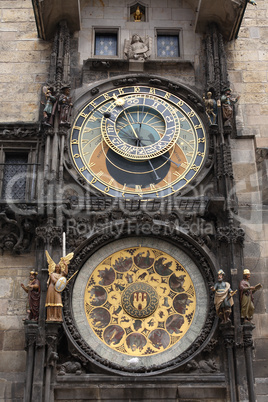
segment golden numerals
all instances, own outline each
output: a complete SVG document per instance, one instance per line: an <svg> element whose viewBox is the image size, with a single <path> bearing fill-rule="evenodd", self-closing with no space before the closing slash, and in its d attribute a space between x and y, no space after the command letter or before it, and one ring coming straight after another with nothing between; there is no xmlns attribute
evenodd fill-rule
<svg viewBox="0 0 268 402"><path fill-rule="evenodd" d="M146 86L131 85L126 87L116 88L99 95L85 106L77 118L72 130L70 144L72 151L73 159L78 171L90 184L94 184L102 192L111 196L132 197L141 197L148 195L155 197L166 196L179 190L193 179L186 180L185 176L190 169L196 173L200 170L206 153L206 139L202 122L191 107L176 95L163 89ZM116 176L112 177L108 167L100 164L107 157L106 152L110 150L117 152L121 156L129 156L133 163L138 160L146 160L151 157L158 158L164 151L173 149L174 144L178 149L174 148L174 152L182 152L184 161L176 167L172 166L168 176L163 176L160 181L155 182L151 177L145 186L146 180L137 180L134 188L116 180ZM131 112L135 118L141 119L141 109L144 113L143 120L148 120L151 130L155 130L160 137L158 141L145 147L138 147L128 143L118 135L116 121L122 119L120 112L115 108L113 98L123 98L131 116ZM158 117L162 114L168 128L164 130ZM155 111L152 114L156 121L150 121L150 108ZM104 118L104 112L111 112L111 119ZM161 175L162 164L157 174ZM89 174L84 174L88 170ZM120 168L119 164L116 169Z"/></svg>

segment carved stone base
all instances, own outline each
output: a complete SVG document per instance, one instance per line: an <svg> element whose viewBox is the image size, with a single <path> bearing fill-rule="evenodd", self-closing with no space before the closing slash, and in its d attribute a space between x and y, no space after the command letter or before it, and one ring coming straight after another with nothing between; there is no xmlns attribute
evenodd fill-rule
<svg viewBox="0 0 268 402"><path fill-rule="evenodd" d="M143 72L144 70L144 61L140 60L129 60L129 71L132 72Z"/></svg>

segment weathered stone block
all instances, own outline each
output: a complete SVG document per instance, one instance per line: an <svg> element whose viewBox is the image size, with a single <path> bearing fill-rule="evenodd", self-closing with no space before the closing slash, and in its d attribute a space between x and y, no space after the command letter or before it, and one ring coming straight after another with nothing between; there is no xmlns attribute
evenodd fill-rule
<svg viewBox="0 0 268 402"><path fill-rule="evenodd" d="M267 75L265 71L259 71L257 75L255 70L255 72L251 71L244 71L243 74L243 81L246 82L267 82Z"/></svg>
<svg viewBox="0 0 268 402"><path fill-rule="evenodd" d="M13 283L12 278L1 278L0 285L0 298L7 298L11 297L12 291L12 287Z"/></svg>
<svg viewBox="0 0 268 402"><path fill-rule="evenodd" d="M2 22L11 22L11 23L15 21L21 22L34 21L34 14L32 9L3 9L2 12Z"/></svg>
<svg viewBox="0 0 268 402"><path fill-rule="evenodd" d="M154 8L152 9L153 19L158 20L165 20L169 21L173 19L172 18L171 9L165 8Z"/></svg>
<svg viewBox="0 0 268 402"><path fill-rule="evenodd" d="M3 350L8 351L18 351L23 350L25 342L24 335L25 334L21 331L14 330L5 331L5 332L3 344Z"/></svg>
<svg viewBox="0 0 268 402"><path fill-rule="evenodd" d="M0 353L0 371L6 373L6 372L10 373L15 372L21 372L25 370L26 352L22 351L3 351L1 352Z"/></svg>

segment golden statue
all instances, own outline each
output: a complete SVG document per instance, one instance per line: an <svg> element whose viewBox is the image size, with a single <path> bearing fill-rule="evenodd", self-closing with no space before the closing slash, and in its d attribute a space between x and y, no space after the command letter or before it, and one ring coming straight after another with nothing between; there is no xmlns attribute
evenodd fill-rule
<svg viewBox="0 0 268 402"><path fill-rule="evenodd" d="M140 22L143 14L140 10L140 9L138 5L137 8L134 14L134 18L135 22Z"/></svg>
<svg viewBox="0 0 268 402"><path fill-rule="evenodd" d="M61 258L59 263L57 265L50 256L46 249L46 254L48 265L48 270L49 276L47 284L48 284L45 307L47 308L47 321L62 321L62 308L63 306L62 301L61 292L65 286L66 282L66 278L68 274L68 266L70 262L73 257L74 253L70 253L66 256Z"/></svg>

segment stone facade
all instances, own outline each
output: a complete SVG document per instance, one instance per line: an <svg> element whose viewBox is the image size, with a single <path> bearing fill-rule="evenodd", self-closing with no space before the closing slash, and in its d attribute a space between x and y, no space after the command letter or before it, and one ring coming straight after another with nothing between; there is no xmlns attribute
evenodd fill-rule
<svg viewBox="0 0 268 402"><path fill-rule="evenodd" d="M36 33L36 27L31 1L15 1L5 1L1 2L1 50L0 73L0 80L2 89L1 118L1 122L14 122L18 121L31 122L36 122L39 117L39 111L40 93L42 85L46 79L48 70L50 50L51 44L38 39Z"/></svg>
<svg viewBox="0 0 268 402"><path fill-rule="evenodd" d="M245 232L244 266L252 271L252 283L262 282L263 286L263 291L255 296L256 313L254 320L256 327L254 334L255 351L254 368L256 379L256 385L257 401L263 401L267 399L267 374L262 362L266 359L265 353L261 354L257 351L261 349L264 351L267 344L267 330L264 324L267 313L267 282L266 278L267 262L267 200L266 196L267 190L266 150L268 146L267 129L267 105L268 101L266 64L267 54L267 3L263 1L258 1L257 7L248 5L237 40L227 44L227 55L230 81L234 92L241 95L237 110L237 125L239 138L232 141L232 155L234 174L239 204L238 215Z"/></svg>
<svg viewBox="0 0 268 402"><path fill-rule="evenodd" d="M234 94L241 96L236 106L236 131L230 140L235 189L231 189L238 198L238 208L229 219L238 220L245 233L242 266L251 270L251 284L262 283L264 288L256 294L253 337L255 349L253 355L256 401L265 402L268 394L267 349L268 344L267 321L267 280L265 274L267 270L267 154L268 142L266 128L268 123L267 44L268 22L268 6L266 0L258 0L256 7L248 3L237 39L225 43L229 81ZM81 30L74 32L71 41L71 81L74 99L79 99L89 88L93 88L99 81L113 79L117 76L133 74L130 70L128 62L124 57L124 42L138 32L141 37L152 37L152 55L138 73L166 79L193 88L201 98L205 89L204 56L201 50L203 45L203 34L194 32L195 14L190 2L170 0L151 0L147 2L148 20L137 23L129 20L129 6L127 2L106 0L93 2L81 0ZM38 39L33 8L30 0L1 1L0 8L1 27L0 32L1 51L0 60L0 79L2 94L0 121L10 131L9 123L40 123L43 107L39 103L44 100L42 88L47 83L51 64L50 56L54 41ZM21 287L22 282L26 284L30 269L47 269L43 256L40 260L38 244L31 236L32 246L30 251L15 254L4 247L0 263L0 401L23 401L26 364L26 353L24 349L24 324L26 297ZM176 61L165 60L157 61L156 52L156 31L163 32L169 29L183 33L180 44L182 51L181 58ZM157 385L154 379L141 390L142 379L136 395L143 401L153 397L172 400L191 400L192 396L185 384L186 378L181 377L179 391L174 388L172 376L165 377L170 386L166 393L156 394ZM120 34L118 57L100 58L94 54L94 34L96 28L107 29L117 29ZM55 395L55 401L67 398L65 390L71 391L68 399L79 400L85 396L83 389L69 390L68 378L62 377ZM210 388L208 376L204 376L202 392L198 400L217 400ZM104 376L101 383L95 374L92 376L93 388L101 390L109 387L111 379ZM219 401L229 400L224 387L224 379L219 376L212 381L218 381ZM123 385L125 391L121 394L121 400L130 400L132 387ZM219 263L223 269L228 260L223 251L219 256ZM93 401L107 396L99 391L93 395ZM113 401L117 398L115 383L112 383ZM57 226L61 227L62 216L60 211ZM71 248L77 246L73 235ZM247 401L248 396L241 396L240 400ZM162 386L166 385L163 377L160 382ZM75 104L73 115L79 109ZM7 146L11 149L12 137ZM5 232L6 219L2 227ZM24 140L19 140L21 148ZM36 261L40 262L40 267L36 266ZM232 273L237 269L234 265Z"/></svg>

